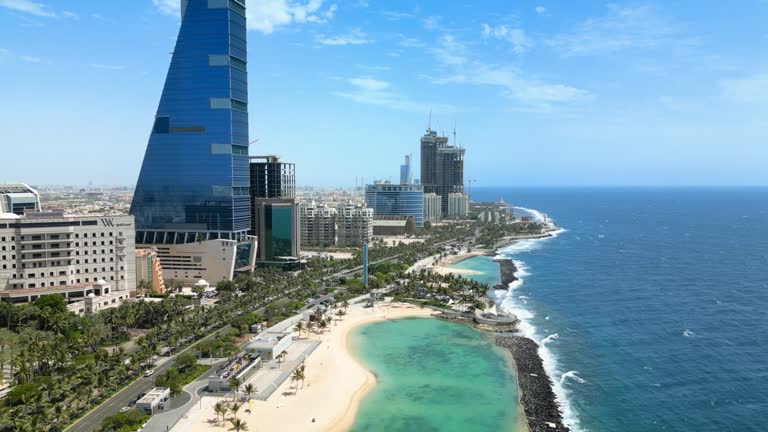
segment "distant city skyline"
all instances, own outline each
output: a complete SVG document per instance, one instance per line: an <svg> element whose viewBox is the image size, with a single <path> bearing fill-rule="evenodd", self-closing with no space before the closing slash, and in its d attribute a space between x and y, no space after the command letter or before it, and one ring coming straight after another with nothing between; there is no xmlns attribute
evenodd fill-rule
<svg viewBox="0 0 768 432"><path fill-rule="evenodd" d="M465 178L478 179L472 186L603 186L768 185L768 72L767 33L768 1L743 1L739 7L712 1L675 5L658 2L563 4L550 1L484 2L479 5L397 1L249 0L249 118L252 154L275 154L296 163L298 185L354 187L356 178L397 180L404 153L415 155L411 165L419 166L419 140L426 130L430 109L433 128L450 137L456 122L458 143L467 149ZM0 110L3 121L1 182L23 182L33 185L135 185L179 26L179 0L139 0L123 4L74 0L63 4L47 0L0 0L0 92L6 102Z"/></svg>

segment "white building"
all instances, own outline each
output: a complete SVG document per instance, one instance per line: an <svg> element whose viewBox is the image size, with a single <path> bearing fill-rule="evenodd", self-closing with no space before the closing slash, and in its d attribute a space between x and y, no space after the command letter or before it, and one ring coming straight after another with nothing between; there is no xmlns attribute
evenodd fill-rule
<svg viewBox="0 0 768 432"><path fill-rule="evenodd" d="M327 247L335 245L337 232L336 225L338 211L336 209L322 204L318 204L313 201L310 203L302 203L300 206L300 226L301 232L300 239L303 247Z"/></svg>
<svg viewBox="0 0 768 432"><path fill-rule="evenodd" d="M136 408L144 413L152 415L158 407L170 398L170 388L165 388L155 387L148 392L140 399L136 403Z"/></svg>
<svg viewBox="0 0 768 432"><path fill-rule="evenodd" d="M347 204L337 208L338 214L337 218L338 232L337 245L345 247L360 247L366 242L370 241L373 235L373 225L374 213L373 209L368 208L351 204Z"/></svg>
<svg viewBox="0 0 768 432"><path fill-rule="evenodd" d="M450 219L464 219L468 216L469 210L469 198L466 194L458 193L452 193L448 195L448 210L447 217Z"/></svg>
<svg viewBox="0 0 768 432"><path fill-rule="evenodd" d="M101 296L112 292L135 291L135 232L133 216L67 216L59 212L28 212L25 216L9 213L0 214L0 298L20 303L31 302L41 295L60 293L70 302L83 300L90 294ZM106 282L105 286L98 284L100 280Z"/></svg>
<svg viewBox="0 0 768 432"><path fill-rule="evenodd" d="M23 215L25 211L32 211L37 212L41 211L41 203L39 193L27 185L22 183L0 183L0 214L11 213L19 215Z"/></svg>
<svg viewBox="0 0 768 432"><path fill-rule="evenodd" d="M441 206L442 201L440 196L434 193L424 193L424 221L434 222L440 220L442 211Z"/></svg>

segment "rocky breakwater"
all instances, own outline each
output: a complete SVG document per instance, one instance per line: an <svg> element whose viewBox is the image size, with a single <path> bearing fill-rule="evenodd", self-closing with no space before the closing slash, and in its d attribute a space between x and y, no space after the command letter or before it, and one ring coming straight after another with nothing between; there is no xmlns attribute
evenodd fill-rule
<svg viewBox="0 0 768 432"><path fill-rule="evenodd" d="M509 289L509 284L519 279L514 275L518 270L513 260L507 259L496 259L500 267L500 274L501 280L500 284L494 286L495 289L505 290Z"/></svg>
<svg viewBox="0 0 768 432"><path fill-rule="evenodd" d="M539 346L532 340L524 337L516 336L496 337L496 344L510 351L513 357L516 367L520 398L528 427L530 432L570 432L569 428L563 425L561 412L552 388L552 383L544 369L542 360L538 353Z"/></svg>

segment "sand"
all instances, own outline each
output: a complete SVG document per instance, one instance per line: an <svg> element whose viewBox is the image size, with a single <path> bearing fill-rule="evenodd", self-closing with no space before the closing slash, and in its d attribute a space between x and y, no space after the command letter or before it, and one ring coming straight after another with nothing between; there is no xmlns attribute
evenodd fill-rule
<svg viewBox="0 0 768 432"><path fill-rule="evenodd" d="M350 353L347 343L350 331L363 324L384 320L411 317L428 317L434 314L432 310L404 304L382 304L372 309L354 305L349 308L342 322L335 322L324 335L311 335L310 338L319 339L323 342L306 361L306 378L303 388L296 389L289 379L266 401L253 401L250 415L244 412L246 404L237 416L247 421L249 431L261 431L276 430L288 432L295 431L342 431L350 429L354 422L360 402L375 384L375 376ZM220 424L211 423L216 417L212 406L225 398L217 397L205 397L171 430L181 432L229 430Z"/></svg>

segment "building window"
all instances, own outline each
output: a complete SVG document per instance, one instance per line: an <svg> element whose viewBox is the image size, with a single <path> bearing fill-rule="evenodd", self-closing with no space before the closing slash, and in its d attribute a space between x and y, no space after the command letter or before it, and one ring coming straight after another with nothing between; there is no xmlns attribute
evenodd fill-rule
<svg viewBox="0 0 768 432"><path fill-rule="evenodd" d="M245 112L247 112L247 103L245 102L234 99L231 100L231 105L233 109L236 109Z"/></svg>
<svg viewBox="0 0 768 432"><path fill-rule="evenodd" d="M232 154L239 155L246 155L246 157L249 153L248 150L248 146L242 145L233 145L232 144L231 149Z"/></svg>
<svg viewBox="0 0 768 432"><path fill-rule="evenodd" d="M210 108L213 109L230 109L232 108L231 99L229 98L210 98Z"/></svg>
<svg viewBox="0 0 768 432"><path fill-rule="evenodd" d="M209 55L209 66L228 66L229 64L229 56L225 55Z"/></svg>
<svg viewBox="0 0 768 432"><path fill-rule="evenodd" d="M211 154L232 154L232 146L228 144L211 144Z"/></svg>
<svg viewBox="0 0 768 432"><path fill-rule="evenodd" d="M234 56L230 56L230 64L234 67L239 69L243 71L247 71L247 63L244 61Z"/></svg>
<svg viewBox="0 0 768 432"><path fill-rule="evenodd" d="M170 131L170 116L157 116L155 122L153 129L153 133L158 134L168 134ZM87 238L87 233L83 235Z"/></svg>

